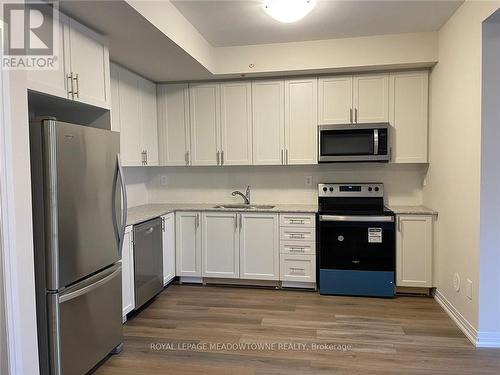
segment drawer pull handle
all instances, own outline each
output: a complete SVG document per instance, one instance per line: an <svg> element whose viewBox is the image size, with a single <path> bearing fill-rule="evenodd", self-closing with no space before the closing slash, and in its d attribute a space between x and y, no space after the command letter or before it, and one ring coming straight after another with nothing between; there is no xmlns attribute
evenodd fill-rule
<svg viewBox="0 0 500 375"><path fill-rule="evenodd" d="M302 239L304 238L304 234L291 233L290 236L292 238L297 238Z"/></svg>
<svg viewBox="0 0 500 375"><path fill-rule="evenodd" d="M304 220L294 219L290 219L290 223L295 224L304 224Z"/></svg>
<svg viewBox="0 0 500 375"><path fill-rule="evenodd" d="M290 271L293 273L304 273L305 271L305 269L303 268L290 268Z"/></svg>
<svg viewBox="0 0 500 375"><path fill-rule="evenodd" d="M302 248L293 247L289 249L291 250L289 251L296 252L304 252L305 250L305 248L301 247Z"/></svg>

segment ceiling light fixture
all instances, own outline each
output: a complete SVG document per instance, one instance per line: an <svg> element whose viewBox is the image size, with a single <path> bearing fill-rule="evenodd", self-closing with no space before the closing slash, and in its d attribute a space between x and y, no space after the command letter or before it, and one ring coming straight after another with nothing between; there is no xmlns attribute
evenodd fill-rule
<svg viewBox="0 0 500 375"><path fill-rule="evenodd" d="M276 20L283 23L290 23L298 21L304 17L314 8L316 4L316 0L266 0L264 3L264 9L266 13Z"/></svg>

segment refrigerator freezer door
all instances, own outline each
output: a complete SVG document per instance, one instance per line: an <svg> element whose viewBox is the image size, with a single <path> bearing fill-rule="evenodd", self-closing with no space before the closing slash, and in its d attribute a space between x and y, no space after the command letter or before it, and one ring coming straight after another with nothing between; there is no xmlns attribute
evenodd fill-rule
<svg viewBox="0 0 500 375"><path fill-rule="evenodd" d="M62 293L48 294L49 317L51 374L61 374L66 375L87 373L91 369L123 341L122 329L121 308L121 265L117 264L69 288Z"/></svg>
<svg viewBox="0 0 500 375"><path fill-rule="evenodd" d="M44 190L46 194L46 223L55 223L47 226L50 232L46 237L49 241L47 263L47 290L58 290L73 283L114 263L119 260L119 228L123 225L121 212L122 206L120 189L117 176L119 169L117 156L119 152L119 133L104 130L52 121L43 121L44 143L44 169L46 173Z"/></svg>

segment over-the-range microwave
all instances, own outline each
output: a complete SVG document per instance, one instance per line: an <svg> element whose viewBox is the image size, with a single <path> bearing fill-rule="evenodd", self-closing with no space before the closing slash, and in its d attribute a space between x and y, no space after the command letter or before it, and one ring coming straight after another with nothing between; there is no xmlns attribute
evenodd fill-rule
<svg viewBox="0 0 500 375"><path fill-rule="evenodd" d="M370 124L353 124L331 125L320 125L318 132L318 161L321 163L334 162L387 162L390 160L389 137L389 123L372 123Z"/></svg>

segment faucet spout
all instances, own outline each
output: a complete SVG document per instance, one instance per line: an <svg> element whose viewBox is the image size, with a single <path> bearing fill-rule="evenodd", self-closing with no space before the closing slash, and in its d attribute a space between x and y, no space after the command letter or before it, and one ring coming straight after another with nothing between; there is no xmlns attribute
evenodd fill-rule
<svg viewBox="0 0 500 375"><path fill-rule="evenodd" d="M248 205L250 205L250 186L247 186L247 188L245 194L239 191L234 191L231 193L233 197L234 196L238 195L240 196L244 199L244 203Z"/></svg>

